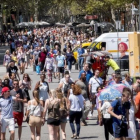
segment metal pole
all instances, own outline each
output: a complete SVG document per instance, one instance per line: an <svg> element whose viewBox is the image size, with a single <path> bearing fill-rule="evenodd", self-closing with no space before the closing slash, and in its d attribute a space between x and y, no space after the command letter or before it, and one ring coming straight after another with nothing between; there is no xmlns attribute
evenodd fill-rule
<svg viewBox="0 0 140 140"><path fill-rule="evenodd" d="M139 1L139 32L140 30L140 0Z"/></svg>

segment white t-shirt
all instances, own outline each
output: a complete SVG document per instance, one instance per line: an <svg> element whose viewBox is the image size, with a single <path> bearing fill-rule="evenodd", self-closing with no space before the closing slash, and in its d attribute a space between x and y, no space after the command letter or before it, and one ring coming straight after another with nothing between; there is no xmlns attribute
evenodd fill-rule
<svg viewBox="0 0 140 140"><path fill-rule="evenodd" d="M71 103L70 110L73 111L81 111L83 109L84 105L84 100L85 100L83 96L81 94L76 96L77 95L71 94L70 93L69 99Z"/></svg>
<svg viewBox="0 0 140 140"><path fill-rule="evenodd" d="M101 85L102 85L103 81L102 82L102 78L99 77L99 78L92 77L89 82L89 83L92 87L91 91L92 93L96 93L97 91L96 92L97 88L98 87ZM97 83L97 81L98 81L98 82ZM100 84L99 85L99 83L100 83Z"/></svg>
<svg viewBox="0 0 140 140"><path fill-rule="evenodd" d="M108 113L108 109L111 105L110 102L106 101L107 102L104 102L101 108L101 111L103 111L103 118L110 118L112 116Z"/></svg>

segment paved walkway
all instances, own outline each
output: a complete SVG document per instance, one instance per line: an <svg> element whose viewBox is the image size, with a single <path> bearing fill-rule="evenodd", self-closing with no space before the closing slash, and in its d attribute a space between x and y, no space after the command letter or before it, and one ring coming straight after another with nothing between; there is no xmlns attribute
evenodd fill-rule
<svg viewBox="0 0 140 140"><path fill-rule="evenodd" d="M96 119L95 119L97 115L97 111L95 109L94 113L94 117L88 120L87 119L88 126L82 126L81 129L81 133L80 135L81 139L87 140L91 139L100 140L104 140L104 136L103 127L100 126L96 124ZM32 68L30 68L26 70L26 74L27 72L30 76L32 80L32 90L33 90L36 83L39 79L40 76L33 72ZM24 121L23 126L22 139L20 140L29 140L30 138L30 129L27 123L25 122ZM41 140L47 140L49 139L48 128L46 123L42 128L41 135ZM71 135L72 135L69 123L69 121L66 126L66 130L67 140L71 140ZM55 79L52 81L54 82L49 84L51 90L57 88L58 84L58 80L56 79ZM79 73L80 72L76 70L72 70L71 76L75 81L77 78ZM0 78L3 78L5 74L5 67L1 66L0 67ZM16 131L15 140L19 139L17 137L18 132L17 125L16 127ZM6 135L7 133L6 139L9 139L9 133L7 130ZM32 92L30 92L31 97L32 99ZM21 76L22 78L22 75Z"/></svg>

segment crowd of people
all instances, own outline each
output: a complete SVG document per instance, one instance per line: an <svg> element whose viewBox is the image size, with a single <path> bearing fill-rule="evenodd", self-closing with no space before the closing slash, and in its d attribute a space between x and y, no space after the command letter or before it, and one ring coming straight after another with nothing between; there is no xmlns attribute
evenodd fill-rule
<svg viewBox="0 0 140 140"><path fill-rule="evenodd" d="M97 122L100 126L104 125L105 139L109 140L109 132L115 140L130 140L134 139L139 140L140 138L139 131L140 107L140 77L136 77L136 81L131 80L129 73L126 73L123 80L120 74L120 69L116 62L108 56L104 57L108 66L112 67L114 71L109 80L105 81L100 76L100 70L98 69L91 71L91 65L85 61L82 55L84 51L82 47L78 47L79 74L76 81L71 78L72 72L72 66L73 56L72 49L76 44L81 46L81 42L87 37L83 34L74 34L74 32L63 28L45 28L41 29L36 29L25 32L16 32L12 31L7 34L7 41L11 47L5 52L3 64L7 70L3 80L0 78L0 90L1 94L0 98L1 118L1 140L5 140L6 130L7 126L9 128L10 136L10 140L15 140L15 125L17 122L18 128L18 139L21 140L22 134L22 124L24 119L28 123L31 131L31 140L41 140L41 126L47 122L50 140L60 140L60 131L63 140L67 140L65 130L68 119L72 133L71 139L80 139L80 127L89 125L86 121L88 117L93 115L95 106L98 112ZM122 90L122 97L114 100L107 100L103 101L97 96L103 89L109 85L121 84L121 83L127 86ZM36 72L40 75L40 79L36 83L35 87L32 87L32 80L26 70L30 67L36 67ZM58 86L54 89L50 89L50 83L57 78L58 80ZM31 100L30 93L31 89L33 97ZM47 76L47 82L46 79L46 74Z"/></svg>

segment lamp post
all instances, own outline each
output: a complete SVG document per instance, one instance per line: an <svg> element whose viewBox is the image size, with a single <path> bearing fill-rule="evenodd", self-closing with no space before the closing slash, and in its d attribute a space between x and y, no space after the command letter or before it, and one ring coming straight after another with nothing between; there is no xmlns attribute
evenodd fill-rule
<svg viewBox="0 0 140 140"><path fill-rule="evenodd" d="M136 31L136 15L138 15L138 9L136 8L135 7L132 3L132 10L131 8L132 12L132 20L133 30Z"/></svg>

